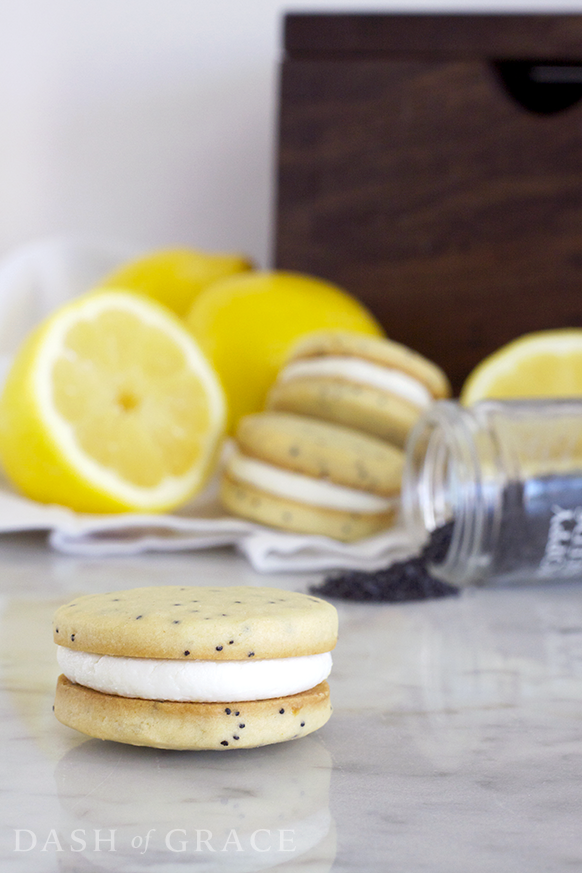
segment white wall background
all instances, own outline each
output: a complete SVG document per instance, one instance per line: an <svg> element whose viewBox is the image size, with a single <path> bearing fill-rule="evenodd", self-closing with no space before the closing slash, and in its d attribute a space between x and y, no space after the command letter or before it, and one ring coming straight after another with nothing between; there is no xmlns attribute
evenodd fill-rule
<svg viewBox="0 0 582 873"><path fill-rule="evenodd" d="M46 236L79 233L134 243L147 248L179 244L211 249L244 250L263 267L270 263L277 91L277 66L281 51L283 11L582 11L582 0L442 2L335 0L56 0L0 0L0 257L21 244Z"/></svg>

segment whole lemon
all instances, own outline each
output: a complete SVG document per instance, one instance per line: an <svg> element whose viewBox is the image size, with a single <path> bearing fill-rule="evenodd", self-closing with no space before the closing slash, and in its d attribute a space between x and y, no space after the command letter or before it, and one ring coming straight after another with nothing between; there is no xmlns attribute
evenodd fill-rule
<svg viewBox="0 0 582 873"><path fill-rule="evenodd" d="M153 252L124 264L100 282L100 287L106 287L139 292L165 305L181 317L186 315L200 291L208 285L226 276L253 269L252 263L243 254L213 253L181 248Z"/></svg>
<svg viewBox="0 0 582 873"><path fill-rule="evenodd" d="M209 286L198 295L187 317L187 323L221 380L227 397L230 431L242 415L262 410L267 393L294 345L300 338L314 331L329 329L340 329L377 336L385 334L380 325L364 305L346 291L322 279L298 273L278 271L253 271L232 276Z"/></svg>

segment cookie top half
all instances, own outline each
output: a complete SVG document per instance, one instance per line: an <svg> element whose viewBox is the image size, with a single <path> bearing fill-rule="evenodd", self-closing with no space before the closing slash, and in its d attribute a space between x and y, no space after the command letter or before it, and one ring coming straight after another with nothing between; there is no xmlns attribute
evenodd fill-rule
<svg viewBox="0 0 582 873"><path fill-rule="evenodd" d="M401 450L379 439L343 426L318 420L312 417L281 412L264 412L245 416L239 423L236 435L237 448L245 455L293 472L383 496L391 496L399 492L404 458Z"/></svg>
<svg viewBox="0 0 582 873"><path fill-rule="evenodd" d="M451 390L450 384L444 372L434 363L406 346L392 340L342 331L323 331L310 334L296 344L287 363L319 357L334 356L360 359L384 367L405 373L423 384L435 399L450 397Z"/></svg>
<svg viewBox="0 0 582 873"><path fill-rule="evenodd" d="M293 657L322 653L334 648L337 638L337 612L331 604L317 597L270 587L233 586L225 588L162 586L140 588L82 596L59 608L54 617L53 638L58 645L94 654L146 658L225 661Z"/></svg>

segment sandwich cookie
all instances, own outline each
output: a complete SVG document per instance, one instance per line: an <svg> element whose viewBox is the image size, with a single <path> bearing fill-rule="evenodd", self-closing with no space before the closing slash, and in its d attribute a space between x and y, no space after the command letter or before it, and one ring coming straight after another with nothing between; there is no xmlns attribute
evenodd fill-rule
<svg viewBox="0 0 582 873"><path fill-rule="evenodd" d="M226 462L222 477L220 493L222 504L232 513L266 525L289 531L323 535L347 542L366 537L388 527L394 522L398 508L403 458L401 450L381 440L339 425L289 413L265 412L244 417L239 423L233 452Z"/></svg>
<svg viewBox="0 0 582 873"><path fill-rule="evenodd" d="M330 718L331 710L327 679L332 665L331 652L337 640L337 612L332 605L316 597L267 587L238 587L218 588L163 586L83 596L60 608L55 615L54 634L61 673L56 687L55 714L59 721L92 737L137 745L171 749L218 749L249 748L294 739L318 729Z"/></svg>
<svg viewBox="0 0 582 873"><path fill-rule="evenodd" d="M436 400L450 396L451 390L447 378L438 366L404 346L393 341L345 332L323 332L309 335L295 347L293 354L279 374L267 400L267 409L307 415L353 427L403 447L408 434L424 410Z"/></svg>

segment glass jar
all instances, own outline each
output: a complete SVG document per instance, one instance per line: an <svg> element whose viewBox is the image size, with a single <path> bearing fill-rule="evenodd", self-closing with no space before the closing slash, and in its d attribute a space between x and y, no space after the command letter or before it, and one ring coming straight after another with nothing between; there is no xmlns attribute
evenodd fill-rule
<svg viewBox="0 0 582 873"><path fill-rule="evenodd" d="M436 402L423 416L408 439L402 490L402 508L405 525L419 548L431 537L441 543L439 558L429 566L434 575L460 587L468 584L507 585L577 577L582 578L582 399L574 400L483 401L468 409L453 401Z"/></svg>

